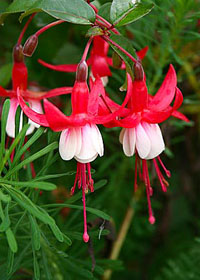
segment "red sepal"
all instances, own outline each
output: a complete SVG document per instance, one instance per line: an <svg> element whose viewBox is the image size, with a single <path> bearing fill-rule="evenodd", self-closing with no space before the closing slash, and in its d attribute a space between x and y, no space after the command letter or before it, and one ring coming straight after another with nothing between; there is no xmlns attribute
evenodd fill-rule
<svg viewBox="0 0 200 280"><path fill-rule="evenodd" d="M150 106L152 110L159 111L164 110L169 106L173 99L175 94L175 90L177 82L176 73L172 65L170 65L168 72L160 88L156 94L151 100L149 103L149 108Z"/></svg>
<svg viewBox="0 0 200 280"><path fill-rule="evenodd" d="M68 64L54 65L47 63L44 61L40 59L38 59L38 62L45 67L46 67L53 70L63 72L76 72L77 66L77 64Z"/></svg>
<svg viewBox="0 0 200 280"><path fill-rule="evenodd" d="M40 114L34 111L29 107L28 107L20 94L20 90L21 89L17 88L17 96L19 104L20 104L21 108L23 111L28 117L30 119L36 123L42 126L49 127L49 124L47 120L45 115L44 114Z"/></svg>
<svg viewBox="0 0 200 280"><path fill-rule="evenodd" d="M61 131L69 127L79 126L83 126L88 122L90 122L90 120L87 115L83 114L69 116L65 116L60 110L46 99L44 99L44 104L45 114L48 122L51 129L55 131Z"/></svg>

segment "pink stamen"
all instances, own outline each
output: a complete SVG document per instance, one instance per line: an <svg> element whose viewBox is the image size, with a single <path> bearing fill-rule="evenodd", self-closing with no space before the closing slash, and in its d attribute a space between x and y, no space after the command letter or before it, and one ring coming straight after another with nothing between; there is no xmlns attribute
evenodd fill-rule
<svg viewBox="0 0 200 280"><path fill-rule="evenodd" d="M160 157L159 155L158 157L157 157L162 167L166 174L166 176L170 178L171 177L171 173L165 166Z"/></svg>
<svg viewBox="0 0 200 280"><path fill-rule="evenodd" d="M90 163L86 163L87 170L89 179L88 182L88 187L92 193L93 191L94 193L94 182L91 175L91 167Z"/></svg>
<svg viewBox="0 0 200 280"><path fill-rule="evenodd" d="M158 177L162 188L162 191L165 192L167 191L165 184L163 182L163 177L158 165L156 159L153 159L154 166Z"/></svg>
<svg viewBox="0 0 200 280"><path fill-rule="evenodd" d="M150 194L151 196L150 191L151 188L149 176L147 163L146 160L142 160L143 173L145 178L146 186L146 190L148 206L149 216L149 222L152 224L156 223L155 222L155 216L154 218L153 213L151 205Z"/></svg>
<svg viewBox="0 0 200 280"><path fill-rule="evenodd" d="M93 192L94 191L93 182L91 175L91 168L90 163L83 163L77 162L77 170L74 184L71 190L71 194L73 195L77 184L78 186L78 188L82 188L82 193L83 211L84 225L84 229L83 238L84 242L88 242L89 240L89 236L87 230L87 225L86 206L86 200L85 195L90 188L91 192ZM87 170L87 174L86 172ZM88 177L87 175L88 173Z"/></svg>
<svg viewBox="0 0 200 280"><path fill-rule="evenodd" d="M89 236L87 232L87 222L86 211L86 207L85 192L87 187L86 184L86 164L81 164L82 178L82 193L83 209L84 225L84 229L83 238L84 242L88 242L89 240Z"/></svg>

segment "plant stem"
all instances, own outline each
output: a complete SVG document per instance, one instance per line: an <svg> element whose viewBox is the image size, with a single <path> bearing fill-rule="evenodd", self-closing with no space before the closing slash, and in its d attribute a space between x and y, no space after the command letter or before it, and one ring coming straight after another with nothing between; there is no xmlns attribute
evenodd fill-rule
<svg viewBox="0 0 200 280"><path fill-rule="evenodd" d="M111 24L106 20L102 17L97 14L96 13L96 18L97 18L104 23L107 27L107 28L112 30L115 34L120 35L119 31L114 28L112 24Z"/></svg>
<svg viewBox="0 0 200 280"><path fill-rule="evenodd" d="M131 199L129 207L128 207L123 221L118 235L117 238L114 243L112 249L109 259L113 260L117 260L124 243L125 240L132 221L133 217L135 213L133 206L133 201L134 203L138 201L141 195L140 191L136 193L134 193ZM104 274L102 280L108 280L110 279L112 274L112 270L110 269L109 269L104 272Z"/></svg>
<svg viewBox="0 0 200 280"><path fill-rule="evenodd" d="M43 27L34 34L37 36L37 37L50 28L57 25L62 23L66 21L62 20L57 20L59 21L55 21Z"/></svg>
<svg viewBox="0 0 200 280"><path fill-rule="evenodd" d="M36 14L37 13L33 13L29 18L21 32L19 37L18 40L17 44L20 45L25 32L28 26L32 20L33 18Z"/></svg>
<svg viewBox="0 0 200 280"><path fill-rule="evenodd" d="M101 37L103 38L103 39L109 42L115 46L129 57L134 63L138 62L131 54L115 42L108 37L108 36L105 35Z"/></svg>

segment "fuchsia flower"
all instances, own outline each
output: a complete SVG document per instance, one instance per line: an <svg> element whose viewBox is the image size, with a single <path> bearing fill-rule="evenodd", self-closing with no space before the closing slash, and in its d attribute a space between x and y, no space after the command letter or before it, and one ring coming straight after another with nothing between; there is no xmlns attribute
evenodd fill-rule
<svg viewBox="0 0 200 280"><path fill-rule="evenodd" d="M153 190L151 186L148 171L147 160L152 159L159 180L163 191L165 192L168 184L161 172L159 165L160 164L168 177L170 177L170 173L165 167L159 156L164 151L165 146L161 131L158 124L164 121L172 115L186 121L188 121L186 117L179 112L176 111L182 103L183 99L182 93L177 87L176 73L172 65L170 65L169 70L158 92L153 96L149 95L148 93L142 67L136 71L134 82L128 73L128 91L131 91L131 98L128 104L129 111L127 116L120 120L116 120L114 125L123 127L123 128L120 134L120 141L123 146L123 150L126 156L130 157L136 154L135 165L135 191L137 188L137 169L139 165L139 173L146 186L149 214L149 220L152 225L155 221L151 206L150 197L153 193ZM140 159L142 162L142 173L140 170ZM173 106L170 105L175 97Z"/></svg>
<svg viewBox="0 0 200 280"><path fill-rule="evenodd" d="M43 113L43 111L40 100L45 97L50 97L67 93L71 93L72 89L71 87L65 87L59 88L45 92L36 92L32 91L27 88L28 80L28 73L27 68L24 62L23 47L22 49L21 41L25 31L28 26L34 15L34 13L27 22L19 37L18 41L16 45L13 49L13 58L14 64L13 62L12 77L12 90L6 90L0 86L0 96L5 97L10 97L10 107L7 122L6 129L7 135L13 138L15 137L15 117L16 111L19 105L17 98L17 89L19 89L26 102L27 102L34 112ZM35 127L38 128L39 126L38 124L29 119L29 123L30 125L27 131L26 135L30 134L34 131ZM20 130L22 126L22 115L21 113L20 122Z"/></svg>
<svg viewBox="0 0 200 280"><path fill-rule="evenodd" d="M103 156L104 151L102 138L99 130L96 124L102 124L113 120L123 109L127 103L130 97L127 95L122 105L114 113L104 116L98 116L99 99L100 99L99 95L103 90L102 82L100 78L96 79L92 87L90 93L87 84L87 65L85 61L82 61L77 68L76 80L72 92L71 96L72 112L71 116L66 116L55 106L46 99L44 99L44 106L45 114L37 114L32 109L27 106L22 97L20 89L18 89L18 99L21 107L25 114L33 121L39 124L50 128L54 131L61 131L59 146L59 152L63 160L69 160L73 158L77 159L77 171L74 185L72 189L73 194L77 184L79 188L82 188L82 192L84 212L84 229L83 240L88 243L89 237L87 230L85 198L85 194L88 190L93 191L93 181L91 175L91 169L90 164L98 155Z"/></svg>
<svg viewBox="0 0 200 280"><path fill-rule="evenodd" d="M92 48L90 54L90 56L87 61L88 66L91 66L91 76L93 79L101 76L104 87L107 83L109 75L110 76L112 76L109 66L113 66L113 59L110 57L108 57L108 53L109 45L106 41L99 36L95 36L93 39L93 43ZM53 65L45 62L39 58L38 62L44 66L53 70L64 72L75 72L77 68L77 64L71 64ZM148 52L148 47L146 47L137 52L138 58L143 59L146 54L147 50ZM122 61L121 69L125 69L126 67L125 63Z"/></svg>

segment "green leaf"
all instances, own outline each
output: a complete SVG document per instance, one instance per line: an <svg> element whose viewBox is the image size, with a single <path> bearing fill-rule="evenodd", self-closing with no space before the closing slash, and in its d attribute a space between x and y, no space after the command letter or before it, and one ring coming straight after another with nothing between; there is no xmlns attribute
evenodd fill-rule
<svg viewBox="0 0 200 280"><path fill-rule="evenodd" d="M6 131L6 127L7 119L10 107L10 100L8 99L6 100L5 101L3 107L1 118L1 149L0 153L1 157L1 159L3 155L5 150L5 143Z"/></svg>
<svg viewBox="0 0 200 280"><path fill-rule="evenodd" d="M63 234L62 233L58 227L55 223L51 223L53 224L49 224L50 227L53 233L57 239L58 241L63 242L64 240Z"/></svg>
<svg viewBox="0 0 200 280"><path fill-rule="evenodd" d="M20 160L21 157L27 150L37 139L41 137L41 136L44 132L44 128L40 127L40 128L36 130L36 131L30 139L25 143L21 149L17 150L16 154L13 161L12 165L15 165L18 160Z"/></svg>
<svg viewBox="0 0 200 280"><path fill-rule="evenodd" d="M6 235L7 239L10 249L13 253L16 253L18 249L17 243L14 235L11 229L9 227L6 231Z"/></svg>
<svg viewBox="0 0 200 280"><path fill-rule="evenodd" d="M0 191L0 201L2 201L6 203L10 202L11 201L11 197L10 196L3 193L1 189Z"/></svg>
<svg viewBox="0 0 200 280"><path fill-rule="evenodd" d="M54 190L56 189L56 185L52 183L47 182L33 181L21 182L11 181L0 179L0 184L6 184L14 186L24 187L33 188L39 188L37 189L45 190L49 191Z"/></svg>
<svg viewBox="0 0 200 280"><path fill-rule="evenodd" d="M48 146L42 149L38 152L37 152L26 159L20 163L15 167L8 171L4 178L6 178L10 176L19 170L24 166L48 153L52 151L58 147L58 143L56 142L49 144Z"/></svg>
<svg viewBox="0 0 200 280"><path fill-rule="evenodd" d="M7 275L10 275L12 273L14 262L14 253L10 250L8 251L7 264Z"/></svg>
<svg viewBox="0 0 200 280"><path fill-rule="evenodd" d="M9 206L9 204L7 204L5 210L5 214L3 211L1 203L0 204L0 214L2 221L2 223L0 225L0 232L4 232L5 231L9 228L10 224L10 220L8 212Z"/></svg>
<svg viewBox="0 0 200 280"><path fill-rule="evenodd" d="M98 16L99 15L103 18L107 20L109 22L111 21L110 17L110 13L111 3L105 3L105 4L101 6L98 12Z"/></svg>
<svg viewBox="0 0 200 280"><path fill-rule="evenodd" d="M96 216L101 217L101 218L106 220L110 220L110 216L105 213L102 211L94 208L88 207L86 207L87 212L89 212L96 215ZM66 204L62 203L64 204L60 204L64 207L67 207L75 209L83 210L83 206L76 205Z"/></svg>
<svg viewBox="0 0 200 280"><path fill-rule="evenodd" d="M94 208L88 207L86 207L87 212L89 212L96 215L101 218L106 220L110 220L110 216L105 213L102 211ZM83 210L83 206L70 204L66 203L61 203L57 204L52 204L47 206L52 207L66 207L74 209Z"/></svg>
<svg viewBox="0 0 200 280"><path fill-rule="evenodd" d="M45 212L40 210L26 195L19 190L15 189L11 187L7 187L6 185L3 185L4 188L12 197L20 206L26 210L31 214L36 217L44 223L49 225L55 223L54 219L48 215L49 214Z"/></svg>
<svg viewBox="0 0 200 280"><path fill-rule="evenodd" d="M6 87L10 81L11 79L12 72L12 68L13 64L11 63L10 63L3 65L0 69L0 84L2 87Z"/></svg>
<svg viewBox="0 0 200 280"><path fill-rule="evenodd" d="M40 230L37 223L35 218L31 215L29 215L29 218L31 226L32 236L31 234L32 240L32 246L35 251L39 250L40 248Z"/></svg>
<svg viewBox="0 0 200 280"><path fill-rule="evenodd" d="M152 4L146 4L138 3L134 4L132 0L113 0L110 11L110 17L113 24L117 27L125 25L135 21L149 13L153 8L155 6Z"/></svg>
<svg viewBox="0 0 200 280"><path fill-rule="evenodd" d="M40 270L38 262L35 251L33 249L33 258L34 272L34 280L40 280Z"/></svg>
<svg viewBox="0 0 200 280"><path fill-rule="evenodd" d="M20 19L22 19L26 16L32 13L37 12L43 11L56 18L59 19L78 24L90 24L95 21L95 13L93 9L83 0L72 0L74 1L68 0L39 0L41 1L35 0L15 0L5 11L0 18L0 23L2 23L6 17L8 15L12 13L25 12L21 15Z"/></svg>
<svg viewBox="0 0 200 280"><path fill-rule="evenodd" d="M134 49L132 45L128 39L120 35L112 34L110 37L110 39L116 43L124 49L129 53L136 59L136 54ZM133 61L122 51L120 49L110 42L108 42L114 50L122 59L125 63L126 65L126 69L131 76L133 76L133 72L132 69L133 65Z"/></svg>
<svg viewBox="0 0 200 280"><path fill-rule="evenodd" d="M64 241L67 245L71 246L72 244L72 242L70 238L64 234L63 235Z"/></svg>
<svg viewBox="0 0 200 280"><path fill-rule="evenodd" d="M4 166L8 160L10 158L11 154L19 142L22 136L25 135L27 130L28 130L29 126L29 124L26 124L22 129L15 139L14 140L12 144L9 149L5 155L5 156L1 162L0 167L0 174L2 171Z"/></svg>

